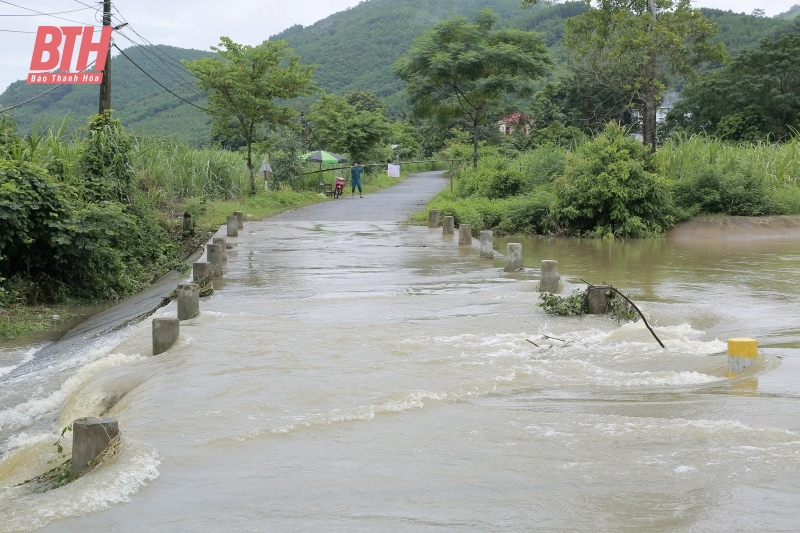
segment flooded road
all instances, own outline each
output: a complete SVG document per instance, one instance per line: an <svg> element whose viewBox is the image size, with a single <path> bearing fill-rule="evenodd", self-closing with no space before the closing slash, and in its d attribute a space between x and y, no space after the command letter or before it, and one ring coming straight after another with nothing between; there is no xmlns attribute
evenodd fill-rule
<svg viewBox="0 0 800 533"><path fill-rule="evenodd" d="M162 356L150 357L150 320L116 333L73 355L86 361L60 373L62 384L52 393L32 375L25 396L19 382L0 381L0 532L25 531L65 532L460 531L794 531L800 521L800 336L798 290L800 279L800 240L687 244L663 240L618 242L524 239L526 273L506 274L501 260L480 260L477 247L463 248L438 230L383 222L313 222L274 220L247 224L229 252L224 287L201 303L202 315L181 325L180 343ZM118 418L125 445L118 459L71 485L38 496L11 486L44 470L55 432L78 416L104 414ZM557 259L566 291L586 281L611 283L632 296L652 317L668 349L662 350L641 323L622 325L603 317L559 318L545 316L537 306L538 265L542 259ZM736 380L725 379L727 337L756 336L762 348L759 362ZM175 316L174 302L156 316ZM496 250L505 251L505 240L495 239Z"/></svg>

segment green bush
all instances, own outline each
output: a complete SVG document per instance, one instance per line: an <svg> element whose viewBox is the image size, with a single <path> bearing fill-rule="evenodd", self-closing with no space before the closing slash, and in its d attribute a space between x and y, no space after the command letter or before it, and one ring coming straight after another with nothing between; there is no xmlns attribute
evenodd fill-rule
<svg viewBox="0 0 800 533"><path fill-rule="evenodd" d="M563 174L567 151L563 148L555 146L545 146L532 150L521 153L518 162L521 171L526 178L529 190L541 185L550 183L558 176Z"/></svg>
<svg viewBox="0 0 800 533"><path fill-rule="evenodd" d="M113 200L130 204L132 192L131 188L134 175L132 165L133 138L124 131L119 120L111 118L109 110L102 114L93 116L89 123L88 136L78 161L78 167L84 190L89 194L89 198L96 200Z"/></svg>
<svg viewBox="0 0 800 533"><path fill-rule="evenodd" d="M689 213L722 214L738 216L756 216L777 213L780 209L771 198L764 179L742 168L731 168L724 170L716 166L706 166L674 185L674 201L678 207L686 209Z"/></svg>
<svg viewBox="0 0 800 533"><path fill-rule="evenodd" d="M522 193L526 185L526 181L518 167L514 162L500 155L493 155L481 159L477 168L467 168L461 174L457 182L457 193L459 197L466 197L477 196L494 199L507 198Z"/></svg>
<svg viewBox="0 0 800 533"><path fill-rule="evenodd" d="M564 175L555 181L557 200L553 208L553 217L571 233L578 234L609 235L624 237L643 237L659 235L672 225L674 219L669 193L662 179L654 172L651 158L642 144L629 136L623 128L612 124L607 127L603 133L580 147L567 157Z"/></svg>

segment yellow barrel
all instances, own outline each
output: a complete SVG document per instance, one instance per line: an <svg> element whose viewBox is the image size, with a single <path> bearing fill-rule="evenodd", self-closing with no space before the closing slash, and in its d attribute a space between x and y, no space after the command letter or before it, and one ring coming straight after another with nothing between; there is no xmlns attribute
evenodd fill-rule
<svg viewBox="0 0 800 533"><path fill-rule="evenodd" d="M758 355L758 344L756 339L742 338L733 338L728 340L728 377L734 377L753 364Z"/></svg>
<svg viewBox="0 0 800 533"><path fill-rule="evenodd" d="M758 354L758 344L756 339L742 338L732 338L728 340L728 356L747 358L757 358Z"/></svg>

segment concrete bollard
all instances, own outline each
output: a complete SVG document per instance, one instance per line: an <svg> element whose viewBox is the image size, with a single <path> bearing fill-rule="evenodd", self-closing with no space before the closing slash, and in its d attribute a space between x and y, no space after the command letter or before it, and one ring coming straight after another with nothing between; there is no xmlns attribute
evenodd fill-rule
<svg viewBox="0 0 800 533"><path fill-rule="evenodd" d="M112 418L98 417L87 417L75 420L72 425L73 433L73 439L71 469L71 473L74 477L89 468L91 463L105 450L112 439L119 434L118 421Z"/></svg>
<svg viewBox="0 0 800 533"><path fill-rule="evenodd" d="M471 246L472 240L471 225L463 224L459 226L459 245L467 246Z"/></svg>
<svg viewBox="0 0 800 533"><path fill-rule="evenodd" d="M522 243L507 243L507 252L506 257L507 259L506 272L516 272L523 269L522 260Z"/></svg>
<svg viewBox="0 0 800 533"><path fill-rule="evenodd" d="M179 338L180 324L178 318L154 318L152 324L152 333L153 355L156 356L166 352L175 342Z"/></svg>
<svg viewBox="0 0 800 533"><path fill-rule="evenodd" d="M541 275L538 287L539 292L553 292L557 291L559 283L558 262L550 260L542 260Z"/></svg>
<svg viewBox="0 0 800 533"><path fill-rule="evenodd" d="M429 217L428 228L438 228L439 226L440 210L429 210Z"/></svg>
<svg viewBox="0 0 800 533"><path fill-rule="evenodd" d="M605 287L588 287L588 314L605 314L607 311L607 296Z"/></svg>
<svg viewBox="0 0 800 533"><path fill-rule="evenodd" d="M243 223L243 212L234 212L233 215L237 217L237 220L238 224L237 229L242 229L244 228Z"/></svg>
<svg viewBox="0 0 800 533"><path fill-rule="evenodd" d="M195 317L199 313L200 307L200 287L196 284L193 283L189 284L180 284L177 288L177 297L178 321L188 320Z"/></svg>
<svg viewBox="0 0 800 533"><path fill-rule="evenodd" d="M454 216L444 216L442 230L443 235L454 235Z"/></svg>
<svg viewBox="0 0 800 533"><path fill-rule="evenodd" d="M493 231L486 230L481 232L480 237L480 257L485 258L494 258L493 237Z"/></svg>
<svg viewBox="0 0 800 533"><path fill-rule="evenodd" d="M225 253L220 245L216 244L206 244L207 257L207 261L215 267L214 277L222 277L223 273L223 254Z"/></svg>
<svg viewBox="0 0 800 533"><path fill-rule="evenodd" d="M728 378L734 377L745 370L755 362L758 356L758 345L756 339L740 338L732 338L728 340Z"/></svg>
<svg viewBox="0 0 800 533"><path fill-rule="evenodd" d="M222 249L223 262L227 262L227 243L225 238L218 237L214 237L212 242L216 245L221 245Z"/></svg>
<svg viewBox="0 0 800 533"><path fill-rule="evenodd" d="M227 237L238 237L238 219L235 215L227 216Z"/></svg>
<svg viewBox="0 0 800 533"><path fill-rule="evenodd" d="M213 266L211 262L204 261L193 263L193 281L198 282L203 279L208 277L212 274L212 270Z"/></svg>
<svg viewBox="0 0 800 533"><path fill-rule="evenodd" d="M188 233L192 232L193 227L191 214L185 211L183 217L182 230L184 233Z"/></svg>

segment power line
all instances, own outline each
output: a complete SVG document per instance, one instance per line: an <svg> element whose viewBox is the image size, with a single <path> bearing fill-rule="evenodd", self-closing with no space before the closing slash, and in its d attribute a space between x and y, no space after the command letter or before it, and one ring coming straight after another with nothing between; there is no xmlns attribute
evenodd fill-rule
<svg viewBox="0 0 800 533"><path fill-rule="evenodd" d="M0 114L17 108L21 106L36 100L41 97L51 92L57 88L66 84L62 83L56 85L45 91L29 99L4 109L0 110ZM80 72L87 72L96 64L96 60L90 63L85 70Z"/></svg>
<svg viewBox="0 0 800 533"><path fill-rule="evenodd" d="M163 62L160 57L151 50L150 50L148 46L134 41L119 30L116 32L135 46L140 48L147 59L163 73L171 77L173 81L176 81L189 89L199 95L204 96L205 94L197 89L195 85L184 78L183 78L173 69L167 65L170 70L166 70L161 64ZM156 61L151 57L155 57ZM153 48L158 48L154 46Z"/></svg>
<svg viewBox="0 0 800 533"><path fill-rule="evenodd" d="M15 109L33 101L51 92L57 88L65 84L58 84L43 92L38 95L31 98L27 100L4 109L0 110L0 113L4 113L11 110Z"/></svg>
<svg viewBox="0 0 800 533"><path fill-rule="evenodd" d="M147 72L134 61L121 49L115 44L113 44L114 48L115 48L141 71L153 81L161 87L172 95L186 103L204 111L204 112L211 113L208 109L197 105L185 99L178 95L162 84Z"/></svg>
<svg viewBox="0 0 800 533"><path fill-rule="evenodd" d="M48 16L52 16L60 14L72 13L81 11L85 11L87 8L83 7L78 9L58 12L50 13L44 13L22 14L0 14L0 17L30 17L41 16L45 15Z"/></svg>
<svg viewBox="0 0 800 533"><path fill-rule="evenodd" d="M15 7L36 13L36 14L50 16L54 18L83 25L89 26L89 24L71 19L69 19L55 15L43 12L38 11L33 9L14 4L5 0L0 0L0 3L6 4Z"/></svg>
<svg viewBox="0 0 800 533"><path fill-rule="evenodd" d="M28 31L8 30L4 29L0 29L0 32L8 32L17 33L32 34L36 34L37 32Z"/></svg>
<svg viewBox="0 0 800 533"><path fill-rule="evenodd" d="M122 22L128 23L128 28L135 34L143 41L148 44L154 47L161 53L165 55L166 57L179 66L180 66L183 71L195 78L198 78L194 74L186 70L184 65L178 60L173 57L165 51L157 48L154 44L137 32L128 22L126 19L115 5L114 8L119 16L119 17L114 16L114 17L122 20Z"/></svg>

